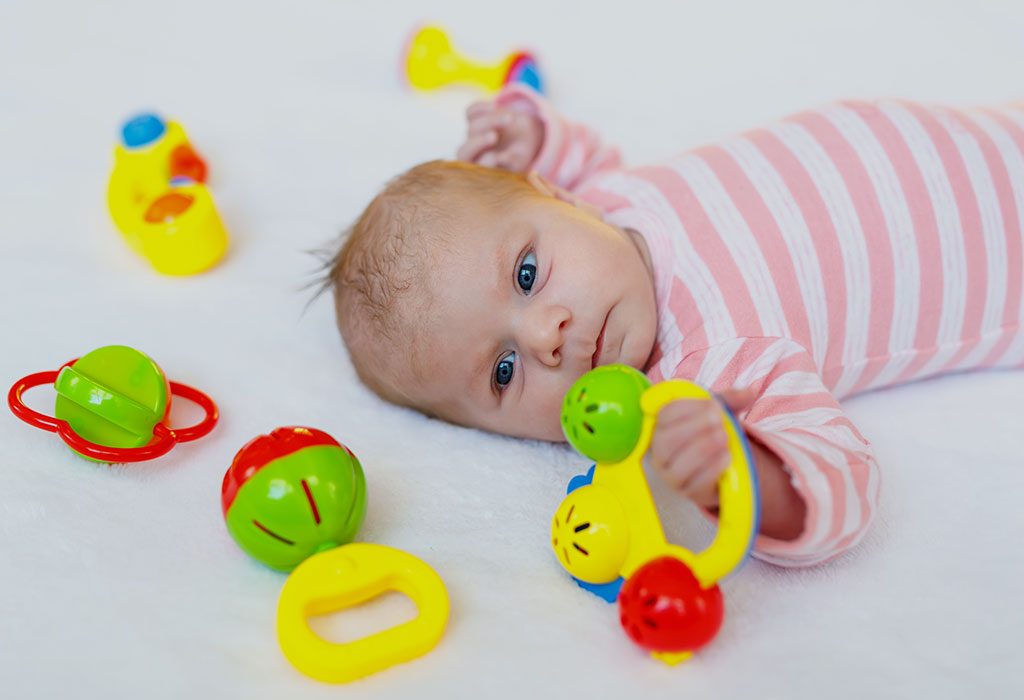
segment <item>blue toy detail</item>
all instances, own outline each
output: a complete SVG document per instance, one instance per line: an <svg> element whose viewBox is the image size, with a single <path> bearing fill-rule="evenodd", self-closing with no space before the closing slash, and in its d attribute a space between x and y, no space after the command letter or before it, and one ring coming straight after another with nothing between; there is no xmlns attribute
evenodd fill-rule
<svg viewBox="0 0 1024 700"><path fill-rule="evenodd" d="M159 139L166 130L166 123L158 116L151 113L143 113L131 119L124 124L122 131L122 141L125 148L139 148L147 145Z"/></svg>
<svg viewBox="0 0 1024 700"><path fill-rule="evenodd" d="M586 474L575 475L569 482L566 493L568 494L581 487L591 484L595 473L596 465L592 465Z"/></svg>
<svg viewBox="0 0 1024 700"><path fill-rule="evenodd" d="M573 577L578 586L592 593L610 603L616 603L621 588L625 582L624 578L620 576L617 580L602 584L592 584L585 582Z"/></svg>
<svg viewBox="0 0 1024 700"><path fill-rule="evenodd" d="M544 94L543 83L539 72L536 65L531 61L524 64L519 73L516 77L516 81L529 86L540 94Z"/></svg>

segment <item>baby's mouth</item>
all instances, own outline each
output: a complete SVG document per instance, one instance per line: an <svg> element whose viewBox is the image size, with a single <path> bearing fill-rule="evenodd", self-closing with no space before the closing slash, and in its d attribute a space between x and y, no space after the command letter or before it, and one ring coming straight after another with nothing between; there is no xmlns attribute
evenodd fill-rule
<svg viewBox="0 0 1024 700"><path fill-rule="evenodd" d="M596 347L592 357L592 369L598 366L603 346L608 317L610 314L610 309L608 314L605 318L599 334L596 341Z"/></svg>

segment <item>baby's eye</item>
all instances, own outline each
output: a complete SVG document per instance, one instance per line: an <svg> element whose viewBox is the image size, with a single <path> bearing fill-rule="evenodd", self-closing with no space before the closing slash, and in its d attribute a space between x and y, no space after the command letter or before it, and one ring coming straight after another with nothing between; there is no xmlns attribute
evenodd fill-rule
<svg viewBox="0 0 1024 700"><path fill-rule="evenodd" d="M511 352L500 359L495 368L494 380L500 391L511 382L514 372L515 352Z"/></svg>
<svg viewBox="0 0 1024 700"><path fill-rule="evenodd" d="M520 288L528 294L536 280L537 268L537 262L535 253L531 250L522 260L519 265L517 272L517 282Z"/></svg>

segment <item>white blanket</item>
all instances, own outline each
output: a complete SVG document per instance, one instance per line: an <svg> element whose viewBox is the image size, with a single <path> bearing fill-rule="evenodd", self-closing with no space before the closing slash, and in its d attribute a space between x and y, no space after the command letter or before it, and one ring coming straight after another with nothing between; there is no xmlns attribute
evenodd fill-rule
<svg viewBox="0 0 1024 700"><path fill-rule="evenodd" d="M303 311L314 260L306 254L351 221L385 180L415 162L454 153L472 90L413 96L398 82L396 64L404 34L425 15L446 25L466 53L489 60L523 44L538 51L554 102L567 114L599 127L635 164L834 98L882 95L966 104L1024 99L1024 4L1017 2L803 2L661 3L443 2L312 0L291 3L7 0L0 7L0 374L6 388L23 374L50 369L101 344L130 344L150 354L172 378L202 388L218 400L223 418L214 434L149 464L108 467L78 459L53 436L31 429L4 411L0 421L0 693L5 698L602 697L744 698L1023 697L1021 652L1024 508L1023 372L954 376L850 400L846 408L876 449L884 480L880 517L861 548L826 566L794 572L752 562L723 584L728 613L720 637L690 663L671 669L644 657L619 630L616 609L573 586L549 551L549 522L569 477L589 466L566 447L522 442L446 425L382 403L358 384L338 337L326 297ZM320 427L352 447L367 469L370 508L359 539L404 548L433 565L448 585L453 608L446 633L432 654L346 687L325 686L296 672L280 654L274 631L276 600L284 578L247 558L227 535L219 507L220 480L237 449L260 432L294 424ZM106 216L104 194L118 122L145 107L179 118L211 165L213 194L234 243L228 259L207 275L183 279L161 278L123 244ZM410 604L394 595L317 627L331 638L351 638L411 616ZM696 547L707 541L710 526L675 498L660 499L679 542ZM28 403L49 413L54 392L39 388ZM175 425L196 418L183 404L175 410Z"/></svg>

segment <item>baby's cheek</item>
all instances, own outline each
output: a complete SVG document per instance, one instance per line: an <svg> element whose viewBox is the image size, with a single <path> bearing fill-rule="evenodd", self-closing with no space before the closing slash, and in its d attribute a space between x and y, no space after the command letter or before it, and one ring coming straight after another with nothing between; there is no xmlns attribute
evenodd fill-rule
<svg viewBox="0 0 1024 700"><path fill-rule="evenodd" d="M545 395L543 399L524 405L524 409L531 414L531 420L539 434L545 439L553 441L565 441L560 422L561 409L564 392L555 391Z"/></svg>

